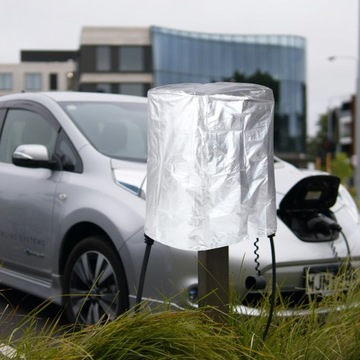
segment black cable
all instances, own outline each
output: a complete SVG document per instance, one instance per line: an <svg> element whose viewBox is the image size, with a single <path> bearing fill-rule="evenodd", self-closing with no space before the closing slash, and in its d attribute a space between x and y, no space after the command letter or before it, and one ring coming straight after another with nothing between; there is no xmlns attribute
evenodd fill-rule
<svg viewBox="0 0 360 360"><path fill-rule="evenodd" d="M154 240L150 238L145 234L144 234L146 246L143 261L140 275L138 288L137 295L136 299L135 312L139 312L140 304L142 300L142 296L144 285L146 272L149 258L151 250L151 248L154 242Z"/></svg>
<svg viewBox="0 0 360 360"><path fill-rule="evenodd" d="M346 245L348 256L347 262L346 263L346 267L345 272L346 270L346 275L352 277L352 269L353 271L352 263L351 252L348 240L343 231L341 230L340 232L344 239Z"/></svg>
<svg viewBox="0 0 360 360"><path fill-rule="evenodd" d="M339 264L341 263L341 259L337 251L336 247L334 243L334 240L332 240L329 244L333 253L333 254L335 258L338 262Z"/></svg>
<svg viewBox="0 0 360 360"><path fill-rule="evenodd" d="M261 275L260 265L260 261L259 260L260 256L258 252L259 248L258 244L259 242L259 238L256 238L254 245L255 248L254 253L255 257L254 261L256 265L255 267L256 273L257 271L257 276L255 276L249 275L245 280L245 285L247 289L252 290L262 290L266 288L266 281L265 277Z"/></svg>
<svg viewBox="0 0 360 360"><path fill-rule="evenodd" d="M256 238L256 241L254 242L255 250L254 252L255 258L254 260L256 264L255 269L257 272L258 276L261 276L260 265L259 259L260 257L258 253L259 249L258 242L259 242L259 238Z"/></svg>
<svg viewBox="0 0 360 360"><path fill-rule="evenodd" d="M344 233L341 229L336 231L340 232L344 240L346 246L348 259L348 261L351 265L351 252L348 240ZM335 256L339 263L341 262L341 259L337 252L336 247L333 240L330 242L330 246Z"/></svg>
<svg viewBox="0 0 360 360"><path fill-rule="evenodd" d="M344 239L346 246L349 260L351 263L351 253L349 243L347 238L342 230L340 232Z"/></svg>
<svg viewBox="0 0 360 360"><path fill-rule="evenodd" d="M272 292L270 298L270 307L269 314L266 327L264 331L263 338L264 341L268 333L272 319L275 307L276 291L276 260L275 255L274 238L274 234L269 236L268 237L270 241L271 252L272 262Z"/></svg>

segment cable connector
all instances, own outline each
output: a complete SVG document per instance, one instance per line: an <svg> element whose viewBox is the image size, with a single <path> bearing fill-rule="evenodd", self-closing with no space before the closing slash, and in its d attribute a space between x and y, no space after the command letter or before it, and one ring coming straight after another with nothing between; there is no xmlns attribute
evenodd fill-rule
<svg viewBox="0 0 360 360"><path fill-rule="evenodd" d="M341 232L342 229L340 225L334 220L327 216L323 214L319 213L317 216L309 220L306 224L309 230L313 230L323 234L327 234L328 233L332 230L333 231Z"/></svg>

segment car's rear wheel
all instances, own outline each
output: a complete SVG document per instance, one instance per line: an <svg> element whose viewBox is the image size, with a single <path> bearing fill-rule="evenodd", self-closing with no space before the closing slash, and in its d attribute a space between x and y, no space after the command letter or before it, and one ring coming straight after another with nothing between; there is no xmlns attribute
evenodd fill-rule
<svg viewBox="0 0 360 360"><path fill-rule="evenodd" d="M120 258L112 247L108 245L103 237L95 236L91 236L83 240L76 245L70 254L65 266L64 275L64 291L66 311L70 322L74 323L88 325L102 321L113 320L128 308L128 294L125 275Z"/></svg>

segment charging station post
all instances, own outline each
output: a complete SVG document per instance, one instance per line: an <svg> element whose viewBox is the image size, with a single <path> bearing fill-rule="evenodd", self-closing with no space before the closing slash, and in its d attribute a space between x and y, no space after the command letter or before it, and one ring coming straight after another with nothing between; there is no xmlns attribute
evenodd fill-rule
<svg viewBox="0 0 360 360"><path fill-rule="evenodd" d="M266 87L254 84L232 83L213 83L209 84L176 84L157 87L148 92L149 108L146 217L145 222L145 236L168 246L184 250L198 251L198 290L200 306L205 305L220 310L212 314L228 313L229 308L229 246L248 238L255 238L275 234L277 225L276 216L273 142L273 120L274 102L272 90Z"/></svg>
<svg viewBox="0 0 360 360"><path fill-rule="evenodd" d="M198 252L198 292L199 306L203 308L209 307L211 317L218 322L222 322L225 315L229 313L229 248L227 246L219 248L201 251Z"/></svg>

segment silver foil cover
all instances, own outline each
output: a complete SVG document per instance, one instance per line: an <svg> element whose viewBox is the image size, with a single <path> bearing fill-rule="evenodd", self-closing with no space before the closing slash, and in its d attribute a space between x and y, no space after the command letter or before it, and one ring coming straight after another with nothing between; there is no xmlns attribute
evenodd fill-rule
<svg viewBox="0 0 360 360"><path fill-rule="evenodd" d="M274 234L277 229L275 195L273 142L273 119L274 103L272 90L266 87L254 84L236 83L213 83L209 84L177 84L158 87L148 91L149 110L148 123L147 204L146 209L145 234L160 243L184 250L207 250L230 245L239 242L247 237L255 238Z"/></svg>

